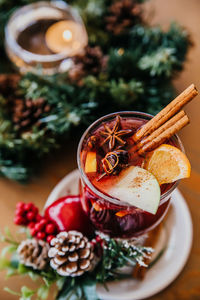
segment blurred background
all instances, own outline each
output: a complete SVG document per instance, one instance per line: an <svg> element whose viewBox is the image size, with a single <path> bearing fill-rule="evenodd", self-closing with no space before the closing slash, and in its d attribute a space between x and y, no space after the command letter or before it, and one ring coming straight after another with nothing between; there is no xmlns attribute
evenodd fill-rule
<svg viewBox="0 0 200 300"><path fill-rule="evenodd" d="M184 144L186 153L192 165L192 173L190 179L183 180L180 185L180 189L186 199L191 212L194 228L194 240L190 257L183 271L178 277L170 286L160 293L150 298L156 300L161 298L170 300L175 299L187 300L191 299L195 300L200 299L200 239L199 235L200 221L200 206L199 202L200 196L200 117L200 101L199 96L192 103L187 106L186 111L191 120L191 124L181 131L180 136ZM42 210L44 204L49 194L58 181L68 173L76 168L76 152L78 140L72 134L68 142L59 150L54 151L46 158L42 162L42 169L39 175L31 180L28 184L24 185L2 178L0 180L0 189L1 193L0 209L1 213L0 224L1 231L5 226L9 226L14 232L13 215L17 201L33 202ZM193 82L200 90L200 22L199 16L200 4L199 0L170 0L166 1L160 0L150 0L145 5L145 14L152 25L160 24L164 29L168 28L171 21L175 21L186 28L191 37L193 44L188 53L183 71L173 81L178 94ZM30 286L32 285L27 278L10 278L7 282L4 278L5 274L1 272L0 277L0 298L10 300L16 298L2 291L5 286L9 286L18 291L23 282ZM0 58L1 63L3 58Z"/></svg>

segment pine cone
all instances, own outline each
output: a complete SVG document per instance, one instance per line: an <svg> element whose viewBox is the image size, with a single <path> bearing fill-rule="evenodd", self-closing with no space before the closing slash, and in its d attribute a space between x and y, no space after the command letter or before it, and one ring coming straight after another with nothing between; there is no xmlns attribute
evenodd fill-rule
<svg viewBox="0 0 200 300"><path fill-rule="evenodd" d="M111 32L115 35L119 35L120 34L127 28L129 28L140 22L141 22L141 17L142 11L140 5L134 0L121 0L115 2L110 6L109 10L109 14L106 18L106 26L107 30Z"/></svg>
<svg viewBox="0 0 200 300"><path fill-rule="evenodd" d="M51 108L48 104L45 99L41 98L39 98L35 100L27 99L29 100L19 99L14 99L12 100L11 109L12 120L15 125L15 128L20 131L25 131L27 130L34 125L36 126L40 126L40 122L39 121L43 114L49 112Z"/></svg>
<svg viewBox="0 0 200 300"><path fill-rule="evenodd" d="M94 258L93 247L88 241L88 239L79 232L75 231L70 231L68 232L62 232L57 235L56 238L53 238L50 243L51 247L48 254L50 258L50 264L52 268L56 270L59 275L64 276L69 276L73 277L82 275L83 273L92 269L93 267L93 262Z"/></svg>
<svg viewBox="0 0 200 300"><path fill-rule="evenodd" d="M16 129L20 131L26 131L34 125L39 126L41 125L39 121L43 114L48 113L51 108L48 104L46 100L42 98L39 98L34 100L30 99L26 100L17 96L17 86L21 76L14 74L5 75L7 74L2 74L0 77L0 92L7 101L8 105L8 111L14 124Z"/></svg>
<svg viewBox="0 0 200 300"><path fill-rule="evenodd" d="M1 94L5 97L9 97L13 96L13 93L14 95L17 88L20 78L20 76L16 74L1 74L0 77L0 94Z"/></svg>
<svg viewBox="0 0 200 300"><path fill-rule="evenodd" d="M74 66L70 69L69 74L69 78L71 81L75 81L77 82L81 80L81 79L89 74L96 75L105 70L107 63L107 57L103 55L102 51L101 50L99 46L93 47L87 46L82 54L75 56L73 60L74 64Z"/></svg>
<svg viewBox="0 0 200 300"><path fill-rule="evenodd" d="M41 240L31 239L26 240L22 241L17 250L17 252L19 256L20 262L24 264L26 266L34 268L32 269L40 270L44 269L49 261L48 254L49 247L48 243L45 242Z"/></svg>

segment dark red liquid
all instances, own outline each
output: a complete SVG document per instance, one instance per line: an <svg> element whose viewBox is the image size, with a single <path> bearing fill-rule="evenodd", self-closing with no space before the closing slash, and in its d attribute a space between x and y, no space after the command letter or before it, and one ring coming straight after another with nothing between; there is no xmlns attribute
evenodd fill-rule
<svg viewBox="0 0 200 300"><path fill-rule="evenodd" d="M141 234L156 226L162 219L167 211L168 205L169 207L170 196L162 200L155 215L138 208L124 204L120 200L118 205L117 203L118 199L115 199L116 204L109 201L98 195L93 191L83 182L80 186L80 193L82 206L97 230L98 230L113 237L130 238ZM107 175L99 180L104 171L101 160L105 157L105 154L109 152L108 143L106 143L102 146L104 138L100 133L104 128L103 124L102 124L92 131L90 136L87 137L83 143L81 155L82 162L82 166L84 169L87 153L92 150L88 145L89 138L92 136L96 136L96 141L92 151L96 152L97 164L97 171L87 173L87 176L92 185L100 192L109 197L109 187L114 185L120 174L120 173L113 175ZM129 155L128 165L141 166L145 158L134 153L133 155L132 149L134 144L132 136L147 120L131 117L124 118L121 118L120 130L131 129L131 133L122 138L127 142L121 149L128 151ZM161 186L161 194L163 194L171 188L173 184L166 184ZM115 119L106 123L111 130L114 125ZM167 142L171 144L175 143L171 141ZM121 146L116 143L116 147Z"/></svg>
<svg viewBox="0 0 200 300"><path fill-rule="evenodd" d="M97 230L109 235L112 237L129 238L139 235L149 230L153 227L160 223L166 212L169 205L170 198L165 202L159 206L157 213L154 215L137 208L133 207L127 207L114 204L102 199L97 196L86 186L81 188L80 195L83 209L87 214Z"/></svg>

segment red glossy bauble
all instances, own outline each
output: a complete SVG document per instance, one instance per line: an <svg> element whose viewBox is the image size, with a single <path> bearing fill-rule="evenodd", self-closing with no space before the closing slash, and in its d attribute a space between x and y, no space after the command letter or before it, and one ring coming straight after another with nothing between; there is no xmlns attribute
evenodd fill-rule
<svg viewBox="0 0 200 300"><path fill-rule="evenodd" d="M46 209L45 213L45 217L50 220L54 222L58 227L59 231L63 231L76 230L81 232L85 235L90 236L94 233L94 229L90 221L84 212L82 208L79 196L68 196L60 198L56 201Z"/></svg>

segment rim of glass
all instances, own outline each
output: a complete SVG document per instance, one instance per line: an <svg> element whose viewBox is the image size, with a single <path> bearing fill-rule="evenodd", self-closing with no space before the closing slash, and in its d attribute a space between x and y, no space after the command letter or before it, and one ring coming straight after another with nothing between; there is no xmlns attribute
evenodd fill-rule
<svg viewBox="0 0 200 300"><path fill-rule="evenodd" d="M60 52L62 53L43 55L45 54L36 54L22 48L17 42L13 35L10 31L10 25L14 21L16 17L27 12L32 8L34 9L42 7L51 7L62 11L63 10L68 9L74 19L83 26L84 31L87 37L87 34L84 23L83 23L82 19L78 13L75 9L71 7L66 3L61 0L56 0L58 1L41 1L34 3L28 4L21 7L14 12L9 19L8 22L5 27L5 40L6 46L11 47L14 53L18 55L20 57L24 59L30 59L34 60L38 62L54 62L70 57L64 52Z"/></svg>
<svg viewBox="0 0 200 300"><path fill-rule="evenodd" d="M100 191L91 183L83 169L81 165L81 154L80 156L82 145L88 133L100 123L106 121L106 120L116 116L116 115L125 116L134 116L139 118L143 117L143 119L150 119L154 116L152 115L144 112L134 111L121 111L119 112L111 113L104 116L98 119L89 126L83 134L81 138L78 146L77 155L77 161L79 170L81 174L81 176L83 180L91 190L93 192L98 196L103 199L109 202L120 205L121 206L133 206L128 203L116 199L106 195ZM177 180L168 191L161 195L160 199L160 203L159 206L163 204L167 199L164 198L168 197L177 186L180 180ZM182 143L180 139L176 133L172 138L175 138L177 144L181 151L185 153L185 151Z"/></svg>

